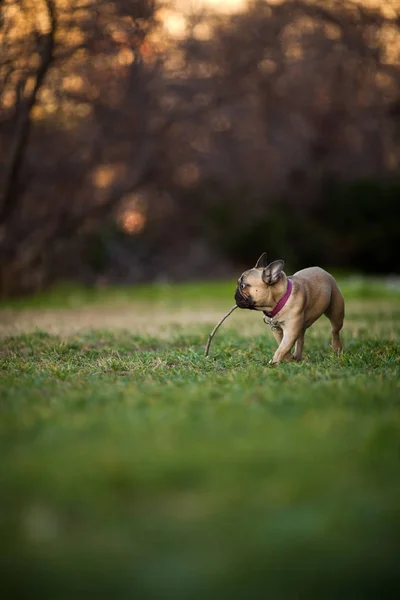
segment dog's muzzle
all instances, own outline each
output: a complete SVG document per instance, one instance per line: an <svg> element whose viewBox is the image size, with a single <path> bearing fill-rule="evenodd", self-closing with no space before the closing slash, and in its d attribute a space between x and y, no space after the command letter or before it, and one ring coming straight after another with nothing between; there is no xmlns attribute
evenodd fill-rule
<svg viewBox="0 0 400 600"><path fill-rule="evenodd" d="M255 310L255 306L253 301L249 298L242 295L239 289L240 288L236 288L234 296L236 303L239 308L246 309Z"/></svg>

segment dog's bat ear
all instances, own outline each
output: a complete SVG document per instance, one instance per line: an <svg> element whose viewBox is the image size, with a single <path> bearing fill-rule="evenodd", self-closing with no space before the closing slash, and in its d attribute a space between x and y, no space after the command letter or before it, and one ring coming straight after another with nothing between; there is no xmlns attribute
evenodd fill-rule
<svg viewBox="0 0 400 600"><path fill-rule="evenodd" d="M254 268L263 268L267 267L268 264L267 255L265 251L258 259Z"/></svg>
<svg viewBox="0 0 400 600"><path fill-rule="evenodd" d="M277 282L283 270L284 266L284 260L276 260L268 265L263 271L262 278L265 283L269 285L273 284Z"/></svg>

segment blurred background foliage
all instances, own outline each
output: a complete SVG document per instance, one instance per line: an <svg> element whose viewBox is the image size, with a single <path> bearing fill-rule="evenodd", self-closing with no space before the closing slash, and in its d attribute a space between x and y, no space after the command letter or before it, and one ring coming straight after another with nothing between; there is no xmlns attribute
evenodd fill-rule
<svg viewBox="0 0 400 600"><path fill-rule="evenodd" d="M251 265L258 254L267 249L272 258L283 257L293 269L313 264L372 273L398 273L396 250L400 237L399 180L400 145L400 2L371 0L201 0L3 0L0 6L0 290L3 297L40 290L57 280L73 279L96 284L181 280L225 276Z"/></svg>

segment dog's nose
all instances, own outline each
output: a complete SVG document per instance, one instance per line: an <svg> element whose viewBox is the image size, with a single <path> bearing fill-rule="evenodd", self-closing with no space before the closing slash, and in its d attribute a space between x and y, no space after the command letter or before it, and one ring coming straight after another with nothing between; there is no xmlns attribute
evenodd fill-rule
<svg viewBox="0 0 400 600"><path fill-rule="evenodd" d="M250 309L254 308L253 303L251 299L242 295L239 288L236 288L234 296L236 303L239 308L243 308Z"/></svg>

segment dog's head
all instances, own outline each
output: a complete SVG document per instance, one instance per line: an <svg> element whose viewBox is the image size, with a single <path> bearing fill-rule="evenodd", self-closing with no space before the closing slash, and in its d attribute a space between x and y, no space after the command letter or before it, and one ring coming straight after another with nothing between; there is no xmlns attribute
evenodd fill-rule
<svg viewBox="0 0 400 600"><path fill-rule="evenodd" d="M280 260L273 261L272 263L268 264L266 253L263 253L258 260L254 268L248 270L243 273L238 280L238 285L235 292L235 299L238 307L243 308L261 311L274 304L274 287L286 277L283 271L284 261Z"/></svg>

